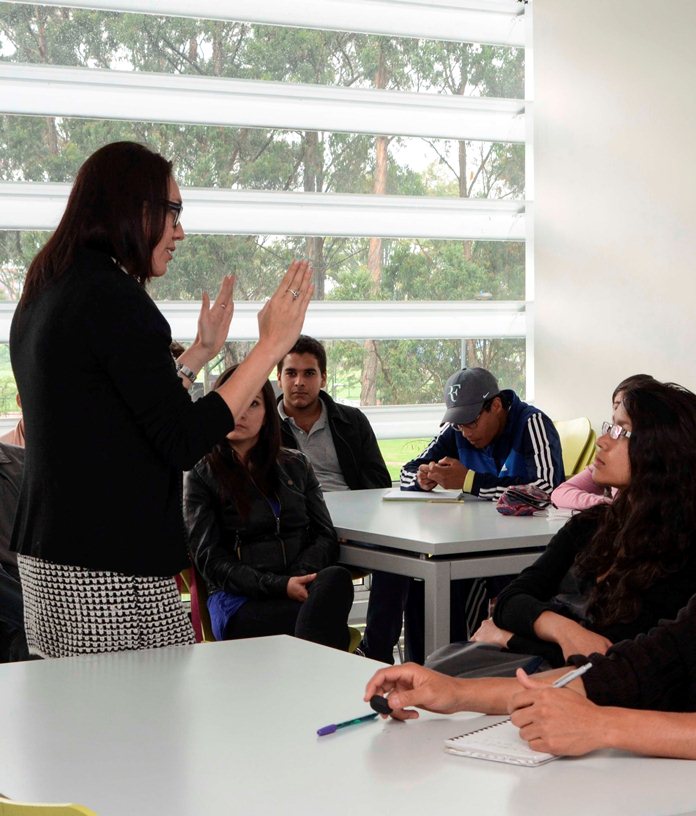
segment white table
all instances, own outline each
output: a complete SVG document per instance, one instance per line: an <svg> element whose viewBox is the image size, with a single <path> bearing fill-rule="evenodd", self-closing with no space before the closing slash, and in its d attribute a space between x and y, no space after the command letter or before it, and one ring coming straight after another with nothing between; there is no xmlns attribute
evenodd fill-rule
<svg viewBox="0 0 696 816"><path fill-rule="evenodd" d="M581 759L563 759L535 770L446 755L441 742L460 732L463 715L448 718L429 715L410 723L376 721L317 739L315 728L367 712L362 696L364 684L379 664L287 637L271 638L0 666L0 691L3 707L0 741L0 792L17 799L79 802L93 808L99 816L251 816L296 815L364 816L476 813L517 816L663 816L696 809L695 762L652 760L605 752Z"/></svg>
<svg viewBox="0 0 696 816"><path fill-rule="evenodd" d="M514 574L533 562L565 520L539 517L507 517L497 512L494 503L471 497L456 503L412 501L383 501L384 489L325 493L325 499L339 537L348 542L341 545L340 557L341 563L373 570L380 570L425 580L425 653L429 654L435 649L450 642L450 581L455 579Z"/></svg>

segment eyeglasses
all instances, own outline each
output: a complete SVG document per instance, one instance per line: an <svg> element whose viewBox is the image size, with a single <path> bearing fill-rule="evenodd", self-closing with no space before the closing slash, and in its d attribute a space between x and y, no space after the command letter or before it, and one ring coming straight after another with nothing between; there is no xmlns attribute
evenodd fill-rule
<svg viewBox="0 0 696 816"><path fill-rule="evenodd" d="M477 426L485 409L485 406L473 421L467 423L454 423L453 427L460 432L466 430L474 430Z"/></svg>
<svg viewBox="0 0 696 816"><path fill-rule="evenodd" d="M176 202L165 200L164 202L168 209L172 214L172 223L175 228L178 226L183 210L183 206L181 202Z"/></svg>
<svg viewBox="0 0 696 816"><path fill-rule="evenodd" d="M619 425L604 421L602 424L601 429L603 435L607 435L611 438L616 440L623 436L628 439L632 436L632 432L626 430Z"/></svg>

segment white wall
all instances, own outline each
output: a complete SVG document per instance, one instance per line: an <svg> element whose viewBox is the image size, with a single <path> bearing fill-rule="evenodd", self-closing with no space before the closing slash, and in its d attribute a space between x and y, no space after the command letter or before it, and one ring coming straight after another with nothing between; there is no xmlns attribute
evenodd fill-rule
<svg viewBox="0 0 696 816"><path fill-rule="evenodd" d="M555 418L589 415L595 426L609 416L610 393L616 383L629 374L643 372L696 389L696 93L696 3L692 0L581 0L534 0L534 117L536 324L535 330L536 404Z"/></svg>

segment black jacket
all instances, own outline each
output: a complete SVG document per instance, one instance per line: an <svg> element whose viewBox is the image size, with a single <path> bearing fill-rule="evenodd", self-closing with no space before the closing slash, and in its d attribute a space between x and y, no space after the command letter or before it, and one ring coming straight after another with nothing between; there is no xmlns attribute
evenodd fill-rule
<svg viewBox="0 0 696 816"><path fill-rule="evenodd" d="M326 392L320 391L320 398L326 407L328 424L344 479L351 490L391 487L391 478L385 464L372 428L365 414L357 408L336 403ZM297 448L298 444L289 420L281 418L282 444L289 448Z"/></svg>
<svg viewBox="0 0 696 816"><path fill-rule="evenodd" d="M249 519L242 519L233 501L221 501L217 483L206 460L202 460L185 477L184 506L192 553L197 568L205 579L210 591L222 590L251 598L284 597L289 577L313 573L335 563L338 556L337 538L316 477L307 458L299 451L283 450L277 464L279 474L278 499L281 507L278 519L268 501L258 490L252 502Z"/></svg>
<svg viewBox="0 0 696 816"><path fill-rule="evenodd" d="M502 591L497 600L493 617L495 625L514 633L508 644L509 650L517 653L542 655L554 666L564 665L563 656L559 645L538 639L534 631L534 623L543 612L549 610L583 623L589 630L599 633L615 643L632 638L656 625L661 618L673 618L696 591L696 546L690 552L681 568L658 579L642 593L640 610L635 619L599 626L585 619L585 612L577 607L577 600L585 596L588 601L594 581L589 578L579 578L574 567L575 558L589 543L599 523L597 516L581 513L573 518L554 536L536 562L524 570Z"/></svg>
<svg viewBox="0 0 696 816"><path fill-rule="evenodd" d="M16 310L11 329L11 359L22 403L26 432L25 469L12 540L12 550L56 563L136 575L173 576L189 563L181 505L182 471L191 467L235 426L233 418L221 396L213 392L194 403L182 386L170 353L171 329L143 286L122 271L105 253L82 250L71 268L44 289L36 299Z"/></svg>

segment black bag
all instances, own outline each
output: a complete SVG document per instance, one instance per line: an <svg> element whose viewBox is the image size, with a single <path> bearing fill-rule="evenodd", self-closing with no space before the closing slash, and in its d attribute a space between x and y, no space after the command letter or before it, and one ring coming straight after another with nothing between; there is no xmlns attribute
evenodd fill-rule
<svg viewBox="0 0 696 816"><path fill-rule="evenodd" d="M540 656L518 654L505 650L494 644L465 641L449 644L434 651L425 662L426 667L451 676L463 678L500 677L514 677L517 668L522 668L529 674L552 667Z"/></svg>

